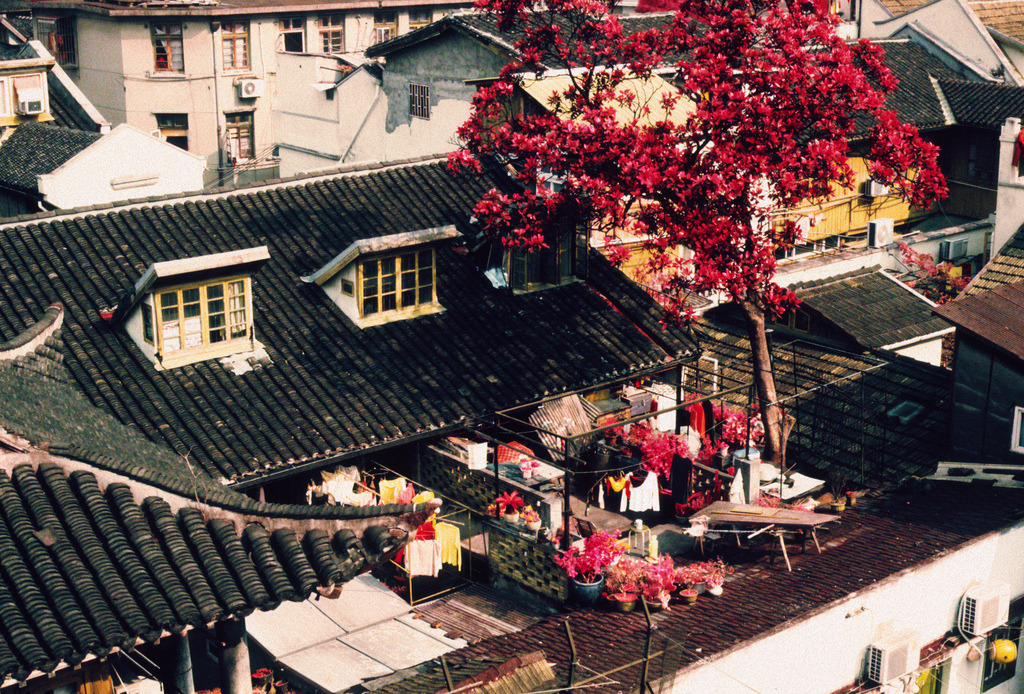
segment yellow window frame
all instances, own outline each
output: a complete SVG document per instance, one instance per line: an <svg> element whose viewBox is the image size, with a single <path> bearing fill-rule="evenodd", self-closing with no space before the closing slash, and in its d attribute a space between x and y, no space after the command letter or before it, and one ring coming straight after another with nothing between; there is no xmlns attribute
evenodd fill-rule
<svg viewBox="0 0 1024 694"><path fill-rule="evenodd" d="M401 314L415 314L427 308L434 308L437 303L437 285L436 254L433 248L410 248L398 253L361 258L357 266L357 302L360 318L386 317ZM421 259L429 254L429 298L423 296L428 287L423 274L428 268ZM413 257L415 265L411 268L403 266L403 258ZM373 274L367 272L371 265L376 270ZM393 280L392 284L387 284L386 279ZM391 268L384 271L388 264ZM374 301L371 309L370 300Z"/></svg>
<svg viewBox="0 0 1024 694"><path fill-rule="evenodd" d="M247 275L237 275L204 282L184 284L160 288L153 292L152 307L144 305L144 310L148 309L153 311L153 332L157 354L164 366L172 366L235 353L252 343L253 331L253 311L251 278ZM191 335L195 340L195 330L186 330L185 320L199 319L198 344L188 345L185 340ZM177 337L172 337L167 328L174 320L165 320L165 309L175 311L177 326ZM199 315L185 317L185 308L198 303ZM230 301L232 297L241 297L243 306L232 308ZM211 316L223 316L223 324L211 326ZM186 300L185 292L197 291L197 301ZM223 306L220 311L212 311L212 303L219 300ZM220 296L211 296L210 289L220 287L222 292ZM231 286L242 282L241 292L232 293ZM213 340L213 332L223 330L223 339ZM169 349L170 339L177 339L179 347ZM165 297L174 297L173 303L165 303Z"/></svg>

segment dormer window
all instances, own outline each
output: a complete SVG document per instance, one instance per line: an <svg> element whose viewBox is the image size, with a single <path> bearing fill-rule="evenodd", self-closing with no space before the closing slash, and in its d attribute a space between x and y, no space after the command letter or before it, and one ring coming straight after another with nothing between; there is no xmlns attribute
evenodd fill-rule
<svg viewBox="0 0 1024 694"><path fill-rule="evenodd" d="M252 327L251 302L251 283L248 277L233 279L171 289L157 293L159 310L156 314L156 329L154 337L159 337L158 350L168 354L179 351L218 347L230 341L248 340ZM145 329L146 318L142 321Z"/></svg>
<svg viewBox="0 0 1024 694"><path fill-rule="evenodd" d="M562 284L573 277L573 235L564 232L555 243L549 242L548 247L529 251L517 248L509 249L506 255L506 276L510 287L515 290L530 290Z"/></svg>
<svg viewBox="0 0 1024 694"><path fill-rule="evenodd" d="M448 226L355 241L318 271L301 279L321 286L325 292L357 326L365 327L442 311L437 299L436 247L441 241L457 238L461 234L452 226Z"/></svg>
<svg viewBox="0 0 1024 694"><path fill-rule="evenodd" d="M359 283L362 291L360 298L361 316L365 318L378 313L397 312L435 303L435 274L434 249L428 248L422 250L370 259L360 263L361 279Z"/></svg>
<svg viewBox="0 0 1024 694"><path fill-rule="evenodd" d="M112 317L113 322L122 321L136 343L158 368L169 368L258 349L263 346L255 340L251 274L269 258L267 247L256 248L179 260L153 263L136 284L132 293L120 302Z"/></svg>

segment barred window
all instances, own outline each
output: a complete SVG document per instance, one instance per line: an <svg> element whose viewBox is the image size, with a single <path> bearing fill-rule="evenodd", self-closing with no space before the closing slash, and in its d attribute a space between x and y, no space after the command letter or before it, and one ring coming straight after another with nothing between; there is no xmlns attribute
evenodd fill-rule
<svg viewBox="0 0 1024 694"><path fill-rule="evenodd" d="M409 92L410 116L426 119L430 119L430 108L429 85L409 84Z"/></svg>

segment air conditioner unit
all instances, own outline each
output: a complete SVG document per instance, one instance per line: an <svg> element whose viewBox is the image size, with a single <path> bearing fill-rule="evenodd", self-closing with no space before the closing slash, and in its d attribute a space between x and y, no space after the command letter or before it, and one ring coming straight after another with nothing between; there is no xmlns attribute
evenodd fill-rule
<svg viewBox="0 0 1024 694"><path fill-rule="evenodd" d="M264 90L264 80L257 78L244 78L239 80L237 87L238 98L245 99L257 98L263 96Z"/></svg>
<svg viewBox="0 0 1024 694"><path fill-rule="evenodd" d="M1008 619L1009 595L1008 588L1004 584L975 586L967 590L961 600L959 619L959 627L966 635L977 636L983 635L997 627L1006 623Z"/></svg>
<svg viewBox="0 0 1024 694"><path fill-rule="evenodd" d="M868 197L875 198L885 196L889 194L889 188L886 184L873 180L868 180L866 186L866 194Z"/></svg>
<svg viewBox="0 0 1024 694"><path fill-rule="evenodd" d="M920 667L920 636L912 630L905 630L877 639L867 647L866 658L866 678L876 684L883 684L914 671Z"/></svg>
<svg viewBox="0 0 1024 694"><path fill-rule="evenodd" d="M20 115L37 115L44 112L43 103L43 96L42 89L36 88L18 90L16 112Z"/></svg>
<svg viewBox="0 0 1024 694"><path fill-rule="evenodd" d="M959 239L952 241L940 241L938 261L944 261L961 258L967 255L968 249L968 239Z"/></svg>
<svg viewBox="0 0 1024 694"><path fill-rule="evenodd" d="M894 236L894 220L891 218L878 218L867 222L867 243L869 248L880 248L892 243Z"/></svg>

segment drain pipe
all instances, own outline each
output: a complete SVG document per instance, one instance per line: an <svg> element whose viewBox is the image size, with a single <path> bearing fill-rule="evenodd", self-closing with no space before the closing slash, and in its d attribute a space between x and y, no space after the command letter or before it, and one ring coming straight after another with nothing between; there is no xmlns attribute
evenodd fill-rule
<svg viewBox="0 0 1024 694"><path fill-rule="evenodd" d="M209 25L211 33L213 85L214 98L215 102L216 139L218 161L217 168L217 186L222 185L223 181L224 158L223 145L223 132L220 118L221 114L219 103L219 84L217 66L217 33L222 25L217 21L211 21Z"/></svg>

